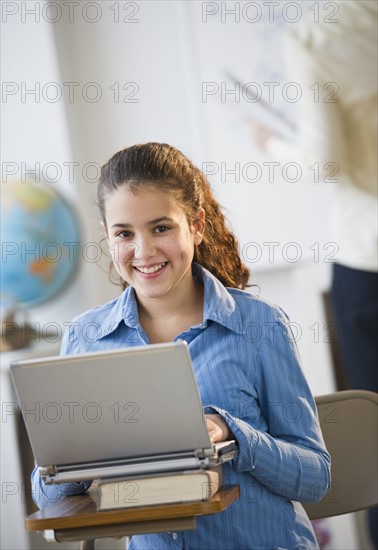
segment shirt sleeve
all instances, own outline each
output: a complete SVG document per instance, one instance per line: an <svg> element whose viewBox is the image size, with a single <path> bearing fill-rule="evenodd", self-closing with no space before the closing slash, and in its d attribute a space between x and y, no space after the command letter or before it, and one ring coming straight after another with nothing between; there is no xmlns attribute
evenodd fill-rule
<svg viewBox="0 0 378 550"><path fill-rule="evenodd" d="M278 309L278 316L270 324L269 332L262 340L256 367L256 377L254 383L257 391L258 401L253 408L265 421L258 424L266 425L266 429L259 429L255 427L256 412L249 419L236 417L227 410L216 407L207 407L206 413L211 409L223 417L239 444L239 453L233 464L237 471L248 472L271 491L288 499L306 502L315 502L321 499L330 486L330 456L325 447L319 424L315 403L302 372L294 337L282 313Z"/></svg>
<svg viewBox="0 0 378 550"><path fill-rule="evenodd" d="M36 465L31 475L32 497L36 505L42 510L50 503L57 502L63 497L83 494L91 485L91 481L83 482L45 485L39 473L38 466Z"/></svg>

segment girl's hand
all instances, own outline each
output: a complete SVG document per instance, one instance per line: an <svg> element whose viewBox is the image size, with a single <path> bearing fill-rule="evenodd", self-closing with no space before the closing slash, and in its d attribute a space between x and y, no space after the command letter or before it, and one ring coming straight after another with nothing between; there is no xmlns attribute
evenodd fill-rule
<svg viewBox="0 0 378 550"><path fill-rule="evenodd" d="M207 414L206 417L206 422L211 442L214 443L224 441L232 438L232 434L229 428L222 418L219 414Z"/></svg>

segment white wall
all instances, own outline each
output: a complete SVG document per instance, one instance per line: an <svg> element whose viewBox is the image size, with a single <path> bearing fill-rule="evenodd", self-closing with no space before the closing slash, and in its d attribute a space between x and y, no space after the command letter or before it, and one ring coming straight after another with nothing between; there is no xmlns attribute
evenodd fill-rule
<svg viewBox="0 0 378 550"><path fill-rule="evenodd" d="M63 98L59 101L49 101L55 98L55 91L61 90L60 72L53 40L53 27L44 20L41 13L44 3L4 2L2 6L2 142L1 150L2 162L2 180L7 181L14 179L25 181L27 177L44 180L50 178L56 181L51 185L70 202L78 215L77 191L70 175L69 164L73 159ZM82 283L81 271L79 268L72 282L60 295L30 311L30 319L33 324L40 323L41 328L52 321L60 324L85 307L85 288ZM25 8L36 9L35 13L26 14Z"/></svg>

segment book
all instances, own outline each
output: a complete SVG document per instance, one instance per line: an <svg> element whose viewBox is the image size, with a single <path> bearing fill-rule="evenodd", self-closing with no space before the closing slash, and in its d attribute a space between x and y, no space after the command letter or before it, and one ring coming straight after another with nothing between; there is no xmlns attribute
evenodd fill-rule
<svg viewBox="0 0 378 550"><path fill-rule="evenodd" d="M125 478L100 479L93 483L88 492L96 503L97 510L101 511L106 510L166 504L209 500L223 485L223 470L221 466L207 470L189 470L173 472L156 476L152 475L140 477L132 476Z"/></svg>

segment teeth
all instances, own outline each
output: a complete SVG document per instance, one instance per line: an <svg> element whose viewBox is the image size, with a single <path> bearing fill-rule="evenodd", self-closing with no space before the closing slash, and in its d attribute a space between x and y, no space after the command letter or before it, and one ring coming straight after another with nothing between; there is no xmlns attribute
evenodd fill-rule
<svg viewBox="0 0 378 550"><path fill-rule="evenodd" d="M145 274L150 274L155 272L162 268L166 264L165 262L163 263L155 266L149 267L151 268L143 267L137 267L137 271L138 270Z"/></svg>

